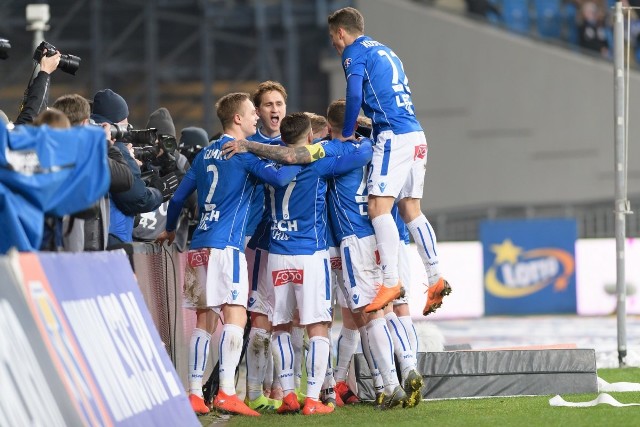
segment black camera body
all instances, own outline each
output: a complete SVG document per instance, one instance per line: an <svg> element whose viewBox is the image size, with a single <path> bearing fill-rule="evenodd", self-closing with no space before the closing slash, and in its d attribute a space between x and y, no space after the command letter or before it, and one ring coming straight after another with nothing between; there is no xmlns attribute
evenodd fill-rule
<svg viewBox="0 0 640 427"><path fill-rule="evenodd" d="M11 48L11 45L8 39L0 38L0 59L4 60L8 58L8 52Z"/></svg>
<svg viewBox="0 0 640 427"><path fill-rule="evenodd" d="M133 146L134 157L144 163L151 162L156 159L159 151L156 146L147 145L147 146Z"/></svg>
<svg viewBox="0 0 640 427"><path fill-rule="evenodd" d="M58 68L64 72L74 76L80 65L81 58L77 56L69 54L62 54L59 63ZM36 49L33 58L36 63L40 63L44 54L44 50L47 49L46 56L49 57L53 56L59 52L56 47L45 41L43 41Z"/></svg>

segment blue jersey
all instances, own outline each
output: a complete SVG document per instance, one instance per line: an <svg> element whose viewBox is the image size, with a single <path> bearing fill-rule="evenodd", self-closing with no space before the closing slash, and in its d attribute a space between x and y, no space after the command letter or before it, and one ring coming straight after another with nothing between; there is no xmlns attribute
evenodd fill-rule
<svg viewBox="0 0 640 427"><path fill-rule="evenodd" d="M276 170L273 165L262 160L250 153L237 154L229 159L222 158L221 147L233 137L224 134L219 140L213 142L199 153L194 160L193 164L181 182L170 202L167 215L167 231L175 230L178 217L186 198L197 188L198 202L199 222L192 239L190 248L219 248L231 247L244 251L245 232L250 200L256 184L256 177L276 187L289 183L301 168L300 166L287 166Z"/></svg>
<svg viewBox="0 0 640 427"><path fill-rule="evenodd" d="M372 119L373 134L377 135L382 131L391 130L396 134L402 134L423 130L416 118L407 77L404 72L402 62L393 51L386 46L364 35L359 37L350 45L345 48L342 55L343 66L347 80L352 76L360 76L362 80L362 108L366 116Z"/></svg>
<svg viewBox="0 0 640 427"><path fill-rule="evenodd" d="M400 241L404 241L406 244L410 243L409 231L401 217L398 209L397 204L394 204L391 212L397 227Z"/></svg>
<svg viewBox="0 0 640 427"><path fill-rule="evenodd" d="M375 234L368 216L367 207L368 192L366 183L367 179L367 165L354 169L340 176L333 178L329 182L328 216L338 244L345 238L352 235L362 238ZM343 142L339 140L332 140L324 147L335 145L339 146L346 152L358 147L359 143L351 141Z"/></svg>
<svg viewBox="0 0 640 427"><path fill-rule="evenodd" d="M249 214L246 231L246 236L253 236L262 218L264 218L263 211L264 213L264 188L262 184L258 184L255 189L251 200ZM278 145L281 144L280 135L273 138L270 138L261 133L259 128L256 133L246 140L268 144L274 144Z"/></svg>
<svg viewBox="0 0 640 427"><path fill-rule="evenodd" d="M268 185L267 203L270 207L271 215L271 232L270 253L289 255L308 255L320 250L326 250L328 246L327 235L326 201L327 179L346 173L355 168L361 168L369 162L372 154L371 141L366 141L358 147L352 144L344 144L353 148L339 156L335 156L336 147L328 147L331 155L303 167L294 180L285 187L277 188Z"/></svg>

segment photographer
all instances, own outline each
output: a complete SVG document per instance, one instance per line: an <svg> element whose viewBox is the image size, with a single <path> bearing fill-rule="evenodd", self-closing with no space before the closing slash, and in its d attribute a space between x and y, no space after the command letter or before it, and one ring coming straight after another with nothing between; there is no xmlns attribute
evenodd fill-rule
<svg viewBox="0 0 640 427"><path fill-rule="evenodd" d="M46 109L48 101L51 74L57 69L61 58L61 53L57 52L52 56L47 56L48 50L44 48L44 53L39 62L40 71L30 84L25 92L19 115L14 123L16 125L33 123L36 116Z"/></svg>
<svg viewBox="0 0 640 427"><path fill-rule="evenodd" d="M63 221L63 246L66 251L91 251L104 250L107 245L109 222L109 204L108 193L91 208L73 215ZM105 124L105 130L108 147L108 162L110 174L110 181L109 192L113 194L129 190L133 184L133 175L121 152L115 147L110 139L110 125ZM72 126L82 126L90 124L90 106L88 101L79 94L68 94L60 97L53 103L53 107L63 112L69 120Z"/></svg>
<svg viewBox="0 0 640 427"><path fill-rule="evenodd" d="M204 129L197 127L189 127L182 129L178 148L188 163L185 169L187 171L195 157L200 151L203 148L209 145L208 135Z"/></svg>
<svg viewBox="0 0 640 427"><path fill-rule="evenodd" d="M132 237L135 215L152 211L158 208L162 202L163 198L161 191L152 187L147 187L141 177L141 171L138 164L131 154L132 145L124 143L123 138L114 139L114 145L123 155L133 175L133 184L130 190L119 193L111 194L110 207L109 246L132 242ZM125 101L121 96L109 89L105 89L95 93L93 101L93 111L91 118L97 123L108 123L112 125L121 125L127 127L129 110Z"/></svg>
<svg viewBox="0 0 640 427"><path fill-rule="evenodd" d="M154 172L149 181L155 186L163 189L164 202L157 210L140 214L136 219L135 227L133 231L133 238L137 241L155 241L157 237L165 228L168 203L168 198L172 195L180 181L190 166L186 157L177 150L177 146L175 126L168 110L162 107L152 113L146 125L147 129L156 129L156 139L154 145L144 148L148 154L144 167ZM185 211L180 217L177 230L176 244L181 251L186 248L188 229L188 219ZM196 200L191 201L194 208ZM155 152L155 157L150 155Z"/></svg>

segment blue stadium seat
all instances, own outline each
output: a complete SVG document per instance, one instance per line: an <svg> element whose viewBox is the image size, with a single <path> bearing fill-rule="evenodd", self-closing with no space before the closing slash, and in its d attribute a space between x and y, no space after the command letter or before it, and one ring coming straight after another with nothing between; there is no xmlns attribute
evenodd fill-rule
<svg viewBox="0 0 640 427"><path fill-rule="evenodd" d="M530 29L529 0L503 0L502 7L502 12L504 23L507 29L518 33L529 34Z"/></svg>
<svg viewBox="0 0 640 427"><path fill-rule="evenodd" d="M562 17L563 25L566 31L565 35L566 39L570 44L578 45L579 41L579 36L578 27L576 19L577 19L578 9L575 3L568 2L563 5L562 12Z"/></svg>
<svg viewBox="0 0 640 427"><path fill-rule="evenodd" d="M560 38L562 30L561 21L561 0L534 0L535 4L536 18L536 25L538 33L541 37L550 38Z"/></svg>

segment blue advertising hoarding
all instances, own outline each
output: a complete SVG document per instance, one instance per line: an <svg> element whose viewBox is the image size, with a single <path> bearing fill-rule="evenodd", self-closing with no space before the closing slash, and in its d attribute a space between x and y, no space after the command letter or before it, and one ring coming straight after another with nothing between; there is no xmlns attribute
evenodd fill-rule
<svg viewBox="0 0 640 427"><path fill-rule="evenodd" d="M577 237L577 225L574 219L532 219L528 220L503 220L485 221L480 224L480 236L483 248L485 314L490 315L576 313L575 254L575 244Z"/></svg>
<svg viewBox="0 0 640 427"><path fill-rule="evenodd" d="M125 252L95 252L91 253L61 254L47 253L21 255L22 261L32 256L32 266L22 265L25 276L25 293L37 323L42 326L41 333L50 350L51 355L62 368L63 375L72 386L75 403L88 425L151 426L169 425L200 426L170 359L159 337L139 289Z"/></svg>

